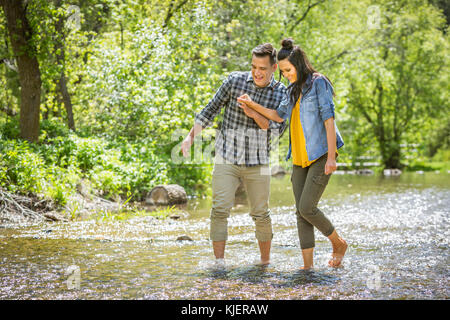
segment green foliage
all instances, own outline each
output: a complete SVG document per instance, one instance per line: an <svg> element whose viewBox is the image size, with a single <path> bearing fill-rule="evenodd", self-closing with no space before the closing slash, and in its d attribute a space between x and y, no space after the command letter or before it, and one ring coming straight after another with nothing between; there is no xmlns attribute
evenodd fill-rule
<svg viewBox="0 0 450 320"><path fill-rule="evenodd" d="M172 214L176 213L179 209L174 206L169 206L167 207L158 208L152 211L139 209L140 208L125 209L121 209L116 212L114 212L107 210L103 210L96 213L92 218L102 221L108 220L123 221L133 218L139 217L150 216L154 217L158 219L166 219Z"/></svg>
<svg viewBox="0 0 450 320"><path fill-rule="evenodd" d="M156 185L168 183L168 169L165 161L155 156L154 150L149 150L138 145L132 145L122 141L109 144L104 138L82 138L72 133L65 136L59 136L52 138L47 138L44 143L34 145L20 140L0 140L0 185L10 191L26 193L31 192L48 196L56 200L61 204L65 204L69 196L76 191L76 186L83 177L90 180L96 193L105 197L114 199L131 195L134 200L141 200L147 192ZM47 125L49 128L58 126Z"/></svg>
<svg viewBox="0 0 450 320"><path fill-rule="evenodd" d="M311 7L312 2L300 1L237 0L215 1L202 0L176 1L139 0L131 1L100 0L58 1L32 0L28 2L28 16L33 32L33 41L41 72L43 93L41 107L42 116L39 144L32 145L19 141L19 119L0 111L0 137L1 149L0 183L12 191L45 193L64 205L80 179L88 179L97 194L113 199L117 197L140 199L156 184L175 183L183 185L190 194L203 195L210 180L212 165L175 164L172 157L182 138L193 125L194 115L206 105L229 72L236 70L250 70L251 50L260 43L270 42L278 48L283 37L292 37L306 52L314 67L333 81L336 93L336 120L346 143L339 156L339 162L354 163L361 157L381 158L385 166L406 164L414 166L415 157L427 164L427 157L433 157L434 162L448 162L448 77L449 35L443 14L426 0L402 1L376 0L324 1ZM20 88L17 71L3 63L0 70L0 109L19 112ZM62 70L66 76L74 113L77 133L67 130L65 110L58 93L58 83ZM14 59L2 10L0 12L0 52L0 58ZM284 164L289 137L285 133L280 144L280 164ZM379 14L375 19L375 27L370 27L370 11L374 7ZM417 152L401 147L406 144L419 145ZM203 150L210 144L210 140L203 142Z"/></svg>
<svg viewBox="0 0 450 320"><path fill-rule="evenodd" d="M32 151L27 142L23 142L16 140L0 140L0 161L2 169L2 180L0 183L1 186L13 192L28 192L40 193L43 188L43 178L45 175L45 171L43 168L43 160L36 154Z"/></svg>

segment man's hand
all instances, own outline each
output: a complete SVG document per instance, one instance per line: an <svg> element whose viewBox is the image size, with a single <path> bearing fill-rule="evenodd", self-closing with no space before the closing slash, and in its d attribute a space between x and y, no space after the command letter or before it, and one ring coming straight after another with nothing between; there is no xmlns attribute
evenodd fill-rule
<svg viewBox="0 0 450 320"><path fill-rule="evenodd" d="M181 145L181 150L183 154L184 157L188 157L189 155L189 151L193 142L193 139L189 133L184 140Z"/></svg>

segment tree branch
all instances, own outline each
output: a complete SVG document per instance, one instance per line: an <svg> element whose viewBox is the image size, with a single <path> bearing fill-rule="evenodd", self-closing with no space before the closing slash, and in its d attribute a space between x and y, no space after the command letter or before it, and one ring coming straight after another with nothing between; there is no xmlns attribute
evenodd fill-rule
<svg viewBox="0 0 450 320"><path fill-rule="evenodd" d="M312 4L311 5L311 0L308 1L308 6L306 10L300 18L289 28L289 32L292 32L294 28L304 20L305 20L310 10L314 7L326 1L324 0L320 0Z"/></svg>
<svg viewBox="0 0 450 320"><path fill-rule="evenodd" d="M171 0L166 17L163 24L162 28L165 29L170 21L170 20L174 14L175 13L179 10L180 10L182 6L184 6L187 2L189 0L185 0L181 1L174 9L174 2L177 0Z"/></svg>

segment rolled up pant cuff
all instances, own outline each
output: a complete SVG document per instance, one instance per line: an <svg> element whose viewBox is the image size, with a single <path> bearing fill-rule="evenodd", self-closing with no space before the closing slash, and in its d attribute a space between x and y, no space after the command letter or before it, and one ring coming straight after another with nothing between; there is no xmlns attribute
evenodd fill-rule
<svg viewBox="0 0 450 320"><path fill-rule="evenodd" d="M257 240L263 242L271 241L273 238L273 233L266 233L256 232L255 235Z"/></svg>

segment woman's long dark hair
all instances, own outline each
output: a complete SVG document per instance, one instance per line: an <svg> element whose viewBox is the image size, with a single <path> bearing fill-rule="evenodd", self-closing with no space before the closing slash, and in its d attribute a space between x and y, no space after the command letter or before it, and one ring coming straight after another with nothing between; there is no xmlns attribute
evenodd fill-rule
<svg viewBox="0 0 450 320"><path fill-rule="evenodd" d="M317 72L312 65L307 57L304 51L298 46L294 45L294 41L290 38L282 40L282 47L279 51L277 57L278 62L287 58L290 63L296 68L297 74L297 81L291 84L292 88L291 93L291 98L294 103L298 100L303 87L309 75ZM282 73L280 69L280 81ZM331 84L331 81L325 76L328 80Z"/></svg>

